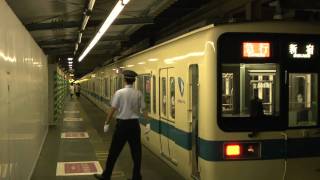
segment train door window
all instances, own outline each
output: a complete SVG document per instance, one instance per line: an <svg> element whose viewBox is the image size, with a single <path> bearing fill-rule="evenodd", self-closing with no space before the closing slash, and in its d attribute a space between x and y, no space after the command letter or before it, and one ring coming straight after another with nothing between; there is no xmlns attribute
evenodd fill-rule
<svg viewBox="0 0 320 180"><path fill-rule="evenodd" d="M174 77L170 77L170 115L172 119L175 119L175 81Z"/></svg>
<svg viewBox="0 0 320 180"><path fill-rule="evenodd" d="M143 85L144 89L143 88L143 93L146 106L146 108L147 112L151 113L151 95L150 97L151 91L150 93L151 89L151 79L149 75L145 75L147 76L143 76L143 83L144 81Z"/></svg>
<svg viewBox="0 0 320 180"><path fill-rule="evenodd" d="M165 116L166 116L167 102L166 104L167 99L166 92L166 78L164 77L163 76L161 80L162 82L162 88L161 86L162 95L161 99L162 103L161 102L162 106L161 111L162 111L161 113Z"/></svg>
<svg viewBox="0 0 320 180"><path fill-rule="evenodd" d="M317 126L318 114L318 75L314 73L290 73L289 76L289 115L288 113L289 121L289 127Z"/></svg>
<svg viewBox="0 0 320 180"><path fill-rule="evenodd" d="M152 98L153 104L153 113L156 113L156 79L155 75L153 75L152 80L152 84L153 88L152 92L153 100Z"/></svg>

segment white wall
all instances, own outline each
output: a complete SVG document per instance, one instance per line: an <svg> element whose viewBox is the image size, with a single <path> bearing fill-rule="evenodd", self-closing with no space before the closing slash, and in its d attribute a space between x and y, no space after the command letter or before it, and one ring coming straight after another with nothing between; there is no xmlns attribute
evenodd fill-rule
<svg viewBox="0 0 320 180"><path fill-rule="evenodd" d="M29 179L37 160L43 142L47 132L48 114L48 89L47 58L22 24L14 14L4 0L0 0L0 93L0 179L22 180Z"/></svg>

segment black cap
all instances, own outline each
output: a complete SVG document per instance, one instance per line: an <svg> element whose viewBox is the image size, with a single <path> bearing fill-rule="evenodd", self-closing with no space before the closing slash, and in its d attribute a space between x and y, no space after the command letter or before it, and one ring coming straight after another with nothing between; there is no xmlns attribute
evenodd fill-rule
<svg viewBox="0 0 320 180"><path fill-rule="evenodd" d="M125 70L121 73L124 75L124 78L135 78L138 74L135 72L131 70Z"/></svg>

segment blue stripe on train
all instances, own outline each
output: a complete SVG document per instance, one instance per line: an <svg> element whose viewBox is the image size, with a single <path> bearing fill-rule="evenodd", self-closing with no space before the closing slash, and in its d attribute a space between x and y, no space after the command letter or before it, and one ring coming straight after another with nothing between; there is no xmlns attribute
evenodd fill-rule
<svg viewBox="0 0 320 180"><path fill-rule="evenodd" d="M280 139L268 140L262 140L256 141L252 140L242 141L245 142L257 142L261 143L261 159L265 160L272 159L294 158L305 157L320 157L320 138L305 138L301 139L288 139L286 147L285 140ZM154 119L150 119L151 130L163 135L175 142L179 146L187 150L191 150L191 139L192 135L190 132L186 132L182 131L167 123ZM210 141L198 138L199 146L199 156L204 159L208 161L223 161L223 144L227 141ZM108 105L110 101L91 92L87 92L92 96ZM144 125L147 123L147 120L140 118L140 123ZM241 141L235 141L238 142L243 142Z"/></svg>

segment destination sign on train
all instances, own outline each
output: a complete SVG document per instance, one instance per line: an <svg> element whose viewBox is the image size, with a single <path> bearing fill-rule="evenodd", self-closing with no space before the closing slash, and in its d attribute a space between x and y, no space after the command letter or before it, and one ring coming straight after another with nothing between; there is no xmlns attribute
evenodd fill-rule
<svg viewBox="0 0 320 180"><path fill-rule="evenodd" d="M252 58L266 58L270 57L270 43L268 42L243 42L243 57Z"/></svg>
<svg viewBox="0 0 320 180"><path fill-rule="evenodd" d="M288 49L288 50L290 57L295 58L309 59L313 57L314 55L315 45L312 43L307 43L306 45L302 45L297 43L290 43Z"/></svg>

